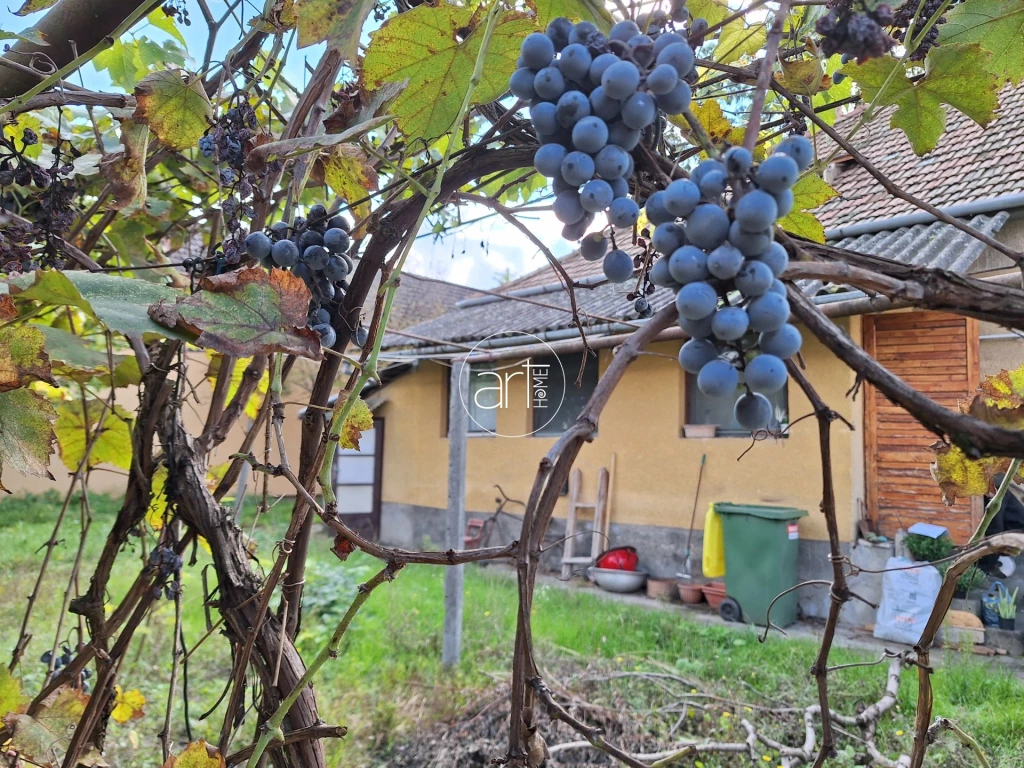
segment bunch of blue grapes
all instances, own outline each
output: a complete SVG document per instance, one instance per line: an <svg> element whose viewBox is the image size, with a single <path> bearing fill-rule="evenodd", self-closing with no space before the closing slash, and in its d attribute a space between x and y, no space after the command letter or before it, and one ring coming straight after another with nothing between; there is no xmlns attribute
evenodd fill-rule
<svg viewBox="0 0 1024 768"><path fill-rule="evenodd" d="M544 33L532 33L523 40L517 69L510 78L510 92L530 104L530 116L541 145L533 158L537 171L552 180L555 215L564 226L562 236L568 240L580 240L599 214L604 212L613 228L630 228L636 223L641 209L630 196L629 180L635 167L631 152L643 141L652 141L658 136L662 113L677 114L688 109L692 96L691 82L696 80L694 52L684 36L667 28L667 16L644 19L645 31L631 19L615 24L606 37L590 22L573 23L562 17L552 20ZM588 257L596 259L606 257L591 250ZM621 256L630 259L623 251L613 251Z"/></svg>
<svg viewBox="0 0 1024 768"><path fill-rule="evenodd" d="M788 264L787 251L773 239L775 223L793 208L793 183L813 163L813 146L804 136L791 136L780 143L771 156L756 166L750 152L742 147L732 147L719 159L704 160L687 179L676 180L646 200L645 214L655 228L650 243L661 256L651 266L649 278L653 284L673 289L681 328L691 338L680 347L679 363L689 373L697 376L697 388L711 398L735 398L734 415L739 426L753 431L767 428L774 412L767 396L782 389L788 380L784 360L798 353L802 342L800 331L788 321L790 309L785 286L778 279ZM624 266L611 277L629 279L633 260Z"/></svg>
<svg viewBox="0 0 1024 768"><path fill-rule="evenodd" d="M259 231L249 233L244 242L244 248L249 257L271 270L276 268L289 270L304 281L312 296L309 308L308 325L319 334L322 346L329 348L335 344L337 336L331 321L349 287L348 279L354 269L353 260L348 254L351 244L351 225L342 215L330 215L324 205L316 204L309 209L307 217L297 216L291 222L281 221L272 225L267 232ZM365 330L361 325L355 333L357 345Z"/></svg>
<svg viewBox="0 0 1024 768"><path fill-rule="evenodd" d="M152 587L153 597L157 599L164 595L169 601L180 595L180 572L184 561L170 546L161 545L156 547L150 552L148 560L150 567L159 571Z"/></svg>

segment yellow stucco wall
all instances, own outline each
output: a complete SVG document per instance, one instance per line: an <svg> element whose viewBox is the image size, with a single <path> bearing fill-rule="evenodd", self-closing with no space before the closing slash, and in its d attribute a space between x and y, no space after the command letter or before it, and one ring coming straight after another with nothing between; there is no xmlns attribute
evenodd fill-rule
<svg viewBox="0 0 1024 768"><path fill-rule="evenodd" d="M680 342L656 343L630 368L605 409L596 441L584 447L576 464L583 472L583 498L594 499L598 468L608 466L613 451L617 459L610 513L614 522L687 528L702 453L707 455L697 524L701 525L709 501L790 505L808 510L811 515L800 524L803 538L825 539L825 524L817 509L822 495L817 427L813 417L798 423L786 439L761 441L738 463L737 458L750 444L749 438L686 439L680 436L685 404L683 374L675 358ZM376 412L385 418L383 501L440 508L446 507L447 438L443 435L447 366L424 360L416 371L388 385L384 404ZM484 513L494 510L494 483L500 484L511 497L526 500L540 458L555 441L552 437L513 438L470 436L467 449L467 511ZM862 429L852 433L840 424L834 425L832 446L840 528L844 540L851 540L862 491ZM808 376L828 404L860 427L862 403L845 397L854 380L852 373L814 340L806 339L804 350ZM499 410L498 431L510 434L527 431L527 410ZM810 406L800 389L791 383L789 399L790 420L811 412ZM859 341L860 319L840 321ZM600 370L609 363L611 351L600 351ZM562 498L555 515L564 517L566 500Z"/></svg>

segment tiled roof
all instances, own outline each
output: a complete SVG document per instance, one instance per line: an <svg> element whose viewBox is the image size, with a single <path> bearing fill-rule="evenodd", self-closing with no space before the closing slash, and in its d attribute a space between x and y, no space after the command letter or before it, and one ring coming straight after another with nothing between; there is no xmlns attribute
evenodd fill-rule
<svg viewBox="0 0 1024 768"><path fill-rule="evenodd" d="M893 109L882 110L855 134L852 144L901 189L940 207L1024 192L1024 87L1007 86L1001 93L997 118L985 129L957 110L947 109L946 130L935 149L921 158L915 155L903 131L888 126ZM850 160L831 182L840 194L814 212L826 229L914 212L914 206L892 196L866 171ZM849 133L863 110L858 110L838 118L834 127L842 136ZM831 153L836 144L822 135L818 141L818 154Z"/></svg>
<svg viewBox="0 0 1024 768"><path fill-rule="evenodd" d="M401 276L388 324L389 329L400 330L443 314L454 308L457 302L479 294L475 289L436 279L423 277L404 271ZM377 289L378 274L368 292L368 307L372 308L372 299ZM369 320L369 308L363 322Z"/></svg>

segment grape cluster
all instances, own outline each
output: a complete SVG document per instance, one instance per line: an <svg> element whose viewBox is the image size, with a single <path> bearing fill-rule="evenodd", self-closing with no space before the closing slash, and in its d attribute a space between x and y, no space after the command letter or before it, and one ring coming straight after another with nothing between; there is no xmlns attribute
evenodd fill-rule
<svg viewBox="0 0 1024 768"><path fill-rule="evenodd" d="M860 0L833 0L828 12L816 22L816 31L823 36L821 47L827 57L837 53L849 54L861 62L884 55L897 43L884 29L894 23L893 12L888 4L880 4L872 10L862 10Z"/></svg>
<svg viewBox="0 0 1024 768"><path fill-rule="evenodd" d="M905 42L907 28L913 19L918 9L918 3L906 3L893 13L893 26L897 28L893 33L893 37L900 42ZM945 16L939 16L932 25L917 48L910 54L909 59L915 61L923 61L928 51L937 44L939 33L939 26L947 21ZM923 29L939 11L944 4L943 0L925 0L918 15L918 22L915 26L916 31Z"/></svg>
<svg viewBox="0 0 1024 768"><path fill-rule="evenodd" d="M788 380L784 360L798 352L802 341L799 330L788 322L790 309L785 286L777 279L789 262L786 250L772 238L776 220L786 215L794 205L792 187L800 173L813 163L813 148L809 139L793 135L780 143L772 155L756 166L750 152L741 146L728 149L721 159L704 160L689 178L674 181L646 201L645 213L655 229L650 244L661 255L650 268L650 281L675 292L680 326L690 338L680 349L679 362L688 373L696 375L698 389L708 397L734 397L741 382L746 388L734 404L734 416L741 427L752 431L766 428L774 413L767 395L780 390ZM606 276L628 279L633 263L609 266L606 256ZM723 204L727 191L731 191L728 208Z"/></svg>
<svg viewBox="0 0 1024 768"><path fill-rule="evenodd" d="M586 20L575 25L561 17L552 20L544 33L532 33L523 40L517 69L510 78L510 91L530 104L530 117L541 144L534 156L537 172L553 180L554 214L563 225L562 236L568 240L580 240L599 213L605 212L612 227L629 228L636 223L641 209L630 197L628 180L633 174L634 162L630 152L643 140L656 139L661 113L678 114L688 108L692 97L691 82L696 78L694 53L684 36L661 27L669 21L663 12L658 19L648 18L646 33L631 19L614 24L607 37Z"/></svg>
<svg viewBox="0 0 1024 768"><path fill-rule="evenodd" d="M296 216L290 225L283 220L269 227L269 232L255 231L245 238L243 247L247 255L269 269L290 269L292 273L303 280L312 294L308 320L309 326L319 334L323 347L331 348L336 340L336 333L332 325L332 319L349 286L347 279L354 269L353 260L347 253L351 245L350 224L342 215L329 215L325 205L319 204L310 207L307 217ZM361 330L365 333L361 325L354 337L358 345Z"/></svg>
<svg viewBox="0 0 1024 768"><path fill-rule="evenodd" d="M158 574L152 588L153 598L158 599L162 596L169 600L174 599L180 592L180 573L183 563L182 558L170 547L166 545L159 545L151 551L148 560L150 567L158 570Z"/></svg>

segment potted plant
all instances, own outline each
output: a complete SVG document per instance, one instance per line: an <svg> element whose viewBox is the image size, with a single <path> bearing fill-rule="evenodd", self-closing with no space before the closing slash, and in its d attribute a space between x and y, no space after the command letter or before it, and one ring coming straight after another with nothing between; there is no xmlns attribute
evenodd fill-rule
<svg viewBox="0 0 1024 768"><path fill-rule="evenodd" d="M953 553L954 545L951 539L944 535L936 538L908 532L904 540L905 546L915 561L922 562L933 562L947 558Z"/></svg>
<svg viewBox="0 0 1024 768"><path fill-rule="evenodd" d="M997 605L997 610L999 618L999 629L1015 630L1015 619L1017 607L1018 586L1011 594L1007 589L1001 592L999 601Z"/></svg>
<svg viewBox="0 0 1024 768"><path fill-rule="evenodd" d="M970 593L982 587L987 579L984 572L975 565L972 565L958 578L956 586L955 597L963 599L968 597Z"/></svg>

